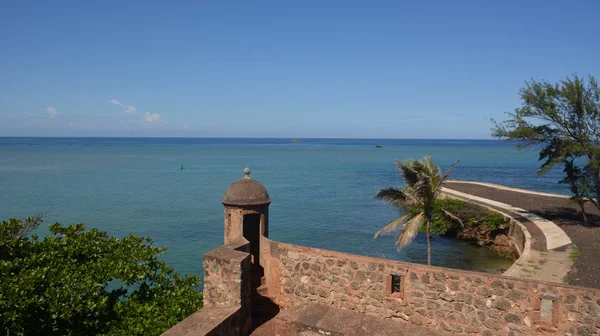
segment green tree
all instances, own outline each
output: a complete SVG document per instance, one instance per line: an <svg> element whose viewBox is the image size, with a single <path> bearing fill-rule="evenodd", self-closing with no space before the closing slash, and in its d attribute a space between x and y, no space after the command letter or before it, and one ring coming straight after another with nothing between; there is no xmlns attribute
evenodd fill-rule
<svg viewBox="0 0 600 336"><path fill-rule="evenodd" d="M431 265L431 252L430 237L434 203L440 193L443 183L448 177L457 161L451 165L442 177L440 169L428 155L419 160L412 159L395 163L406 186L402 189L391 187L380 189L373 197L382 200L387 203L407 210L407 214L391 222L375 233L375 238L384 233L395 231L401 231L396 240L396 245L399 251L412 242L425 223L425 230L427 243L428 265ZM449 217L455 217L450 212L443 210ZM419 212L410 212L418 205Z"/></svg>
<svg viewBox="0 0 600 336"><path fill-rule="evenodd" d="M12 335L158 335L187 316L202 307L202 294L195 288L201 283L197 276L181 276L158 258L167 249L153 246L151 238L142 238L132 234L123 238L110 237L107 233L94 229L86 230L84 223L66 226L56 223L49 226L50 235L42 239L29 233L41 223L41 215L23 220L11 219L0 224L0 333Z"/></svg>
<svg viewBox="0 0 600 336"><path fill-rule="evenodd" d="M538 159L543 162L537 174L543 174L562 164L566 177L559 182L568 184L573 194L572 201L580 205L585 221L584 203L590 202L600 210L600 89L594 77L590 76L587 82L578 76L574 75L558 83L540 82L533 80L529 82L520 91L522 106L509 115L508 121L495 122L492 135L500 139L519 140L518 148L541 148Z"/></svg>

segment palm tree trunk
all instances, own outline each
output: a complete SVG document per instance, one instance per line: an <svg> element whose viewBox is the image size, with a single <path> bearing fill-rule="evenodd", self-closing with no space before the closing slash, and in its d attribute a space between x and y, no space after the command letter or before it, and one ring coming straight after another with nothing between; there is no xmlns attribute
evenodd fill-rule
<svg viewBox="0 0 600 336"><path fill-rule="evenodd" d="M431 266L431 252L430 235L431 217L428 213L427 217L426 230L427 249L428 265Z"/></svg>

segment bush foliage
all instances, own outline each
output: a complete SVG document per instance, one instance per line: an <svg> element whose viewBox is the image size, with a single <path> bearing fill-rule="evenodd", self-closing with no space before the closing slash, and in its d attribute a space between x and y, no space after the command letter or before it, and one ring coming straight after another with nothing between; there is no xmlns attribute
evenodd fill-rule
<svg viewBox="0 0 600 336"><path fill-rule="evenodd" d="M482 226L494 231L508 228L509 224L501 214L476 205L459 200L451 199L437 199L433 205L433 212L431 228L431 233L440 235L444 235L461 229L461 223L469 227ZM422 209L420 204L409 209L410 214L419 213ZM445 212L449 212L457 218L451 217Z"/></svg>
<svg viewBox="0 0 600 336"><path fill-rule="evenodd" d="M123 238L116 238L96 229L86 230L84 223L66 226L56 223L49 226L50 235L42 239L27 234L41 223L41 216L24 220L10 219L0 224L0 332L10 335L158 335L187 316L202 307L202 293L196 290L201 280L196 276L181 276L158 258L167 249L153 246L150 238L139 237L132 234Z"/></svg>

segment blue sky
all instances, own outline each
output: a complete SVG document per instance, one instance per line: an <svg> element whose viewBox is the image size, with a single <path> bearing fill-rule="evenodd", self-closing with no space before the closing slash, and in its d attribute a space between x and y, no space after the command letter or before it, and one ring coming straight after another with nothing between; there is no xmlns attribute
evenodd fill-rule
<svg viewBox="0 0 600 336"><path fill-rule="evenodd" d="M530 78L557 81L573 73L600 76L600 41L598 23L600 0L553 1L253 1L139 1L22 1L0 1L0 136L178 136L438 138L489 138L490 118L503 119L503 113L519 106L518 89Z"/></svg>

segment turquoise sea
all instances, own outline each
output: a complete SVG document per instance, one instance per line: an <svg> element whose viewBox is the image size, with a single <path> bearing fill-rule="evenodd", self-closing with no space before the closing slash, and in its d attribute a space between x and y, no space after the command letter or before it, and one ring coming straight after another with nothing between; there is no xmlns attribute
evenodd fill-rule
<svg viewBox="0 0 600 336"><path fill-rule="evenodd" d="M165 257L181 273L202 273L202 254L223 243L223 210L220 202L229 184L242 177L244 167L251 167L251 176L264 184L273 200L270 209L270 236L275 240L354 253L422 263L426 262L424 237L418 237L414 243L401 252L396 252L392 235L373 240L373 232L399 215L401 211L370 198L380 187L401 185L393 161L429 155L444 168L457 159L461 160L452 174L453 178L497 183L509 186L556 193L567 193L565 187L556 183L560 178L560 171L537 177L536 170L539 165L536 152L518 152L511 143L493 140L419 140L301 139L301 143L292 143L291 139L191 138L0 138L0 219L25 217L39 211L49 211L44 222L85 223L119 236L131 233L154 238L157 245L170 247ZM443 237L433 239L433 261L435 265L474 270L492 270L506 266L507 262L485 249ZM47 229L43 226L39 231L42 235Z"/></svg>

